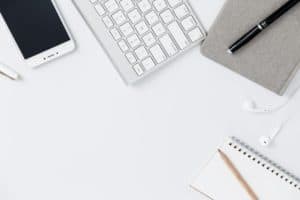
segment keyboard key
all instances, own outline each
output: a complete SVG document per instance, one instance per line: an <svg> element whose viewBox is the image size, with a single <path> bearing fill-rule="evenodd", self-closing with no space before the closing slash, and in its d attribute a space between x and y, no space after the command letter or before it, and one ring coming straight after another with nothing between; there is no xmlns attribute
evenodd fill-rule
<svg viewBox="0 0 300 200"><path fill-rule="evenodd" d="M133 68L137 75L139 76L143 75L144 71L139 64L137 64L133 66Z"/></svg>
<svg viewBox="0 0 300 200"><path fill-rule="evenodd" d="M113 30L112 28L110 32L111 34L115 40L119 40L121 37L120 33L119 32L116 28L113 28Z"/></svg>
<svg viewBox="0 0 300 200"><path fill-rule="evenodd" d="M134 8L134 4L133 4L132 0L121 0L120 3L122 7L124 10L125 11L127 12L133 8Z"/></svg>
<svg viewBox="0 0 300 200"><path fill-rule="evenodd" d="M94 6L96 7L95 8L98 14L101 16L105 14L105 11L103 7L99 4L98 4Z"/></svg>
<svg viewBox="0 0 300 200"><path fill-rule="evenodd" d="M200 39L204 36L200 30L199 28L195 28L195 29L188 33L189 36L192 41L194 42Z"/></svg>
<svg viewBox="0 0 300 200"><path fill-rule="evenodd" d="M164 61L165 59L166 61L166 57L161 48L159 45L157 45L153 46L151 49L150 47L150 51L154 58L158 64Z"/></svg>
<svg viewBox="0 0 300 200"><path fill-rule="evenodd" d="M133 64L137 62L135 61L137 61L135 57L132 53L128 53L126 54L127 60L128 60L130 64Z"/></svg>
<svg viewBox="0 0 300 200"><path fill-rule="evenodd" d="M143 38L144 43L149 47L155 43L156 41L152 33L147 33L149 34L146 34Z"/></svg>
<svg viewBox="0 0 300 200"><path fill-rule="evenodd" d="M141 18L141 16L137 9L134 10L129 13L128 12L128 16L132 23L134 23L138 22Z"/></svg>
<svg viewBox="0 0 300 200"><path fill-rule="evenodd" d="M195 25L196 27L196 23L193 17L191 16L190 16L186 18L182 21L182 25L186 31L187 31L194 27Z"/></svg>
<svg viewBox="0 0 300 200"><path fill-rule="evenodd" d="M177 17L180 19L184 17L189 14L189 11L187 7L185 6L187 5L182 5L176 8L175 9L174 11Z"/></svg>
<svg viewBox="0 0 300 200"><path fill-rule="evenodd" d="M146 12L151 9L151 5L148 0L141 0L138 4L139 7L142 12Z"/></svg>
<svg viewBox="0 0 300 200"><path fill-rule="evenodd" d="M152 25L156 23L158 20L159 22L159 18L157 14L153 11L152 11L145 16L145 17L149 24Z"/></svg>
<svg viewBox="0 0 300 200"><path fill-rule="evenodd" d="M181 0L168 0L169 3L171 7L174 7L183 1Z"/></svg>
<svg viewBox="0 0 300 200"><path fill-rule="evenodd" d="M141 42L139 38L138 38L136 34L133 35L129 37L128 38L127 40L129 44L132 48L134 48L141 44Z"/></svg>
<svg viewBox="0 0 300 200"><path fill-rule="evenodd" d="M189 42L184 33L179 26L177 22L175 22L171 23L168 27L168 28L173 37L176 41L180 48L182 49L186 48L189 44Z"/></svg>
<svg viewBox="0 0 300 200"><path fill-rule="evenodd" d="M102 20L106 27L106 31L110 33L110 38L107 38L107 33L100 40L114 40L115 44L111 43L112 47L116 45L119 46L120 50L127 62L117 66L121 72L125 72L127 66L137 75L133 78L130 74L122 73L128 82L132 82L139 79L138 76L142 76L154 70L156 66L159 66L173 57L184 52L183 50L200 40L205 36L195 16L189 6L187 0L87 0L94 9L94 14L99 15L100 20ZM110 48L109 45L105 46L109 53L115 54L114 48ZM118 55L112 55L112 59L119 59ZM99 31L96 27L94 30L99 36ZM92 27L95 25L92 20Z"/></svg>
<svg viewBox="0 0 300 200"><path fill-rule="evenodd" d="M135 50L135 53L139 60L141 60L147 57L148 55L147 51L146 50L143 46L140 47Z"/></svg>
<svg viewBox="0 0 300 200"><path fill-rule="evenodd" d="M126 21L126 18L122 11L118 11L118 12L112 15L112 17L116 23L118 25L119 25Z"/></svg>
<svg viewBox="0 0 300 200"><path fill-rule="evenodd" d="M153 29L153 30L156 35L159 36L165 33L166 30L165 30L164 26L160 23L159 23L151 28Z"/></svg>
<svg viewBox="0 0 300 200"><path fill-rule="evenodd" d="M113 12L117 10L119 6L118 5L115 0L107 0L109 1L105 1L107 2L104 4L107 10L112 13Z"/></svg>
<svg viewBox="0 0 300 200"><path fill-rule="evenodd" d="M164 22L165 23L169 23L174 20L174 17L170 10L167 10L165 11L160 15L162 19Z"/></svg>
<svg viewBox="0 0 300 200"><path fill-rule="evenodd" d="M129 49L125 41L123 40L118 43L120 48L123 52L126 52L128 49L129 51Z"/></svg>
<svg viewBox="0 0 300 200"><path fill-rule="evenodd" d="M164 35L161 39L160 37L160 41L165 50L169 56L171 56L175 55L178 51L177 47L176 46L172 40L169 35Z"/></svg>
<svg viewBox="0 0 300 200"><path fill-rule="evenodd" d="M149 30L148 27L144 21L143 21L139 23L135 26L135 27L139 34L142 35L148 31Z"/></svg>
<svg viewBox="0 0 300 200"><path fill-rule="evenodd" d="M166 2L163 0L154 0L153 3L154 6L158 12L159 12L165 9L166 7L167 9L167 5Z"/></svg>
<svg viewBox="0 0 300 200"><path fill-rule="evenodd" d="M103 21L107 28L108 27L109 28L113 26L113 23L111 19L107 16L106 16L102 18Z"/></svg>
<svg viewBox="0 0 300 200"><path fill-rule="evenodd" d="M121 31L126 38L128 36L135 31L133 29L132 27L129 23L125 23L124 25L120 26L120 29Z"/></svg>
<svg viewBox="0 0 300 200"><path fill-rule="evenodd" d="M142 62L143 67L148 71L155 67L155 63L153 62L152 58L148 57L150 58L147 58L143 61Z"/></svg>

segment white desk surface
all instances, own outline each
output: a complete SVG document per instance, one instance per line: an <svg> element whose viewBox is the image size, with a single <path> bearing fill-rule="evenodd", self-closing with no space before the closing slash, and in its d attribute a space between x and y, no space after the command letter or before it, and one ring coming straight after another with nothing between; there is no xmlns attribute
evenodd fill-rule
<svg viewBox="0 0 300 200"><path fill-rule="evenodd" d="M236 135L300 177L300 162L297 154L300 150L299 141L300 104L298 95L280 112L269 115L255 115L243 112L240 107L245 98L252 97L262 105L275 105L285 100L201 56L197 47L173 63L133 87L126 87L73 5L70 0L58 0L59 5L76 40L78 47L74 53L34 70L25 66L20 54L13 44L11 37L2 21L0 28L0 59L12 66L24 76L23 82L14 82L1 78L0 83L0 200L64 200L68 199L77 200L87 199L92 200L117 200L121 199L142 200L164 199L181 200L201 200L205 198L187 187L204 163L209 159L216 147L226 136ZM211 24L223 2L218 0L190 0L207 29ZM267 149L260 147L257 141L260 135L267 134L274 125L289 116L293 116L272 148ZM293 88L300 84L299 74L290 88Z"/></svg>

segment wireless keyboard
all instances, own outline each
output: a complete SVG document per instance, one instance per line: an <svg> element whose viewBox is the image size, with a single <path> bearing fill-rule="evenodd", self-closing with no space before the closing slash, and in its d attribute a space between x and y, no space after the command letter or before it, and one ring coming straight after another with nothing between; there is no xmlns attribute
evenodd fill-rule
<svg viewBox="0 0 300 200"><path fill-rule="evenodd" d="M93 31L99 41L111 59L114 65L126 83L133 83L164 65L193 46L204 40L206 35L203 27L200 23L193 11L188 2L184 0L74 0L75 4Z"/></svg>

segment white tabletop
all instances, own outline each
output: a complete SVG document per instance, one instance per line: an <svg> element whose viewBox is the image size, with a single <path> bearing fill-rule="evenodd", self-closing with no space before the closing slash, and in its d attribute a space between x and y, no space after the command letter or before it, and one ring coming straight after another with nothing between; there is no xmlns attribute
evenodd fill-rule
<svg viewBox="0 0 300 200"><path fill-rule="evenodd" d="M254 115L242 111L241 106L245 98L252 97L262 105L275 105L285 100L201 56L199 48L195 48L173 63L134 86L125 86L116 71L73 5L70 0L57 0L60 7L77 43L77 51L35 70L26 67L3 22L0 27L0 59L10 65L22 74L25 79L21 82L12 82L1 77L0 84L1 97L0 120L0 200L64 200L68 199L77 200L87 199L92 200L117 200L121 199L142 200L164 199L181 200L199 200L205 198L188 187L190 182L226 136L236 135L295 174L300 176L300 161L296 153L300 151L299 140L300 104L298 95L280 112L269 115ZM211 25L223 2L218 0L190 0L207 29ZM288 117L292 117L272 147L267 149L259 146L258 141L259 136L269 133L271 128ZM295 88L300 82L299 74L290 87Z"/></svg>

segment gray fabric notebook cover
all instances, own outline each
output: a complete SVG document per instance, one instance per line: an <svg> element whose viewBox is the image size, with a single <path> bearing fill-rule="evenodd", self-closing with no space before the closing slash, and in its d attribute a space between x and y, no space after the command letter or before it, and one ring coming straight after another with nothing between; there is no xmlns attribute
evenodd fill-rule
<svg viewBox="0 0 300 200"><path fill-rule="evenodd" d="M280 95L282 95L287 88L288 84L295 74L300 66L300 4L296 6L247 45L233 55L227 54L227 48L251 28L273 12L288 0L227 0L222 10L208 33L208 36L202 46L202 53L207 57L246 77L251 80Z"/></svg>

